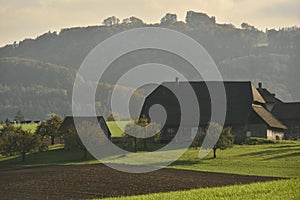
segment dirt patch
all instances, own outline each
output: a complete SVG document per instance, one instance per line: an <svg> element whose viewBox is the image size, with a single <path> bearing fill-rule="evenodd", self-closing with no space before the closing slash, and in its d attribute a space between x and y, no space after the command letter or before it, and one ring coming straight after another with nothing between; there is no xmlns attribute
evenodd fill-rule
<svg viewBox="0 0 300 200"><path fill-rule="evenodd" d="M53 166L29 168L17 169L4 169L0 170L0 195L1 199L81 199L111 197L134 195L152 193L208 187L216 187L237 184L245 184L254 182L274 180L279 178L269 177L247 176L239 175L216 173L194 171L173 169L162 169L157 171L144 174L130 174L117 171L100 164L96 165L66 166Z"/></svg>

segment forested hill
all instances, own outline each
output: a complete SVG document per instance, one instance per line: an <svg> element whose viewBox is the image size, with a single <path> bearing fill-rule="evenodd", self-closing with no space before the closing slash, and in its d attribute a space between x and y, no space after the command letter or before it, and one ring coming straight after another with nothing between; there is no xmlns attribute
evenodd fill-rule
<svg viewBox="0 0 300 200"><path fill-rule="evenodd" d="M63 94L63 90L70 89L76 71L87 54L100 42L117 33L127 30L140 27L161 27L174 29L190 36L200 43L210 54L218 66L225 80L250 80L256 83L260 81L280 98L284 100L300 100L300 83L299 79L300 65L300 27L283 28L279 30L268 30L264 33L253 26L243 22L239 28L229 24L218 24L215 17L200 13L188 11L185 22L178 21L175 14L166 14L158 24L147 24L135 17L131 17L120 22L116 17L110 17L104 20L102 26L80 27L63 29L59 32L50 32L43 34L35 39L28 39L0 48L1 86L1 97L0 118L11 117L18 109L23 110L28 109L39 113L38 117L45 116L50 112L65 111L63 103L58 103L62 100L53 100L53 107L57 106L57 110L45 108L48 104L42 104L39 95L32 96L18 92L18 97L15 96L16 91L22 88L33 88L40 87L49 94L55 92ZM127 60L127 65L140 62L143 56L132 56L131 62ZM26 104L24 100L31 97L37 100L31 107ZM153 54L148 59L155 58L157 54ZM115 70L122 66L116 64ZM11 100L13 95L16 100ZM39 111L35 110L39 106Z"/></svg>
<svg viewBox="0 0 300 200"><path fill-rule="evenodd" d="M62 115L65 113L69 113L70 109L71 89L75 78L76 71L65 67L30 59L11 57L7 58L0 58L0 97L1 101L0 110L0 117L3 121L7 117L12 118L16 112L16 111L21 110L25 117L31 119L45 119L46 115L52 113L56 113Z"/></svg>

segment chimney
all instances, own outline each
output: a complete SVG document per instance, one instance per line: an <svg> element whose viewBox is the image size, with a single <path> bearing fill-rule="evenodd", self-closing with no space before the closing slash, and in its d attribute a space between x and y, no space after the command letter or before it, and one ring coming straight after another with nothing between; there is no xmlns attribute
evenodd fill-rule
<svg viewBox="0 0 300 200"><path fill-rule="evenodd" d="M179 77L176 77L175 79L177 84L179 84Z"/></svg>
<svg viewBox="0 0 300 200"><path fill-rule="evenodd" d="M259 88L262 88L262 82L259 82L258 84Z"/></svg>

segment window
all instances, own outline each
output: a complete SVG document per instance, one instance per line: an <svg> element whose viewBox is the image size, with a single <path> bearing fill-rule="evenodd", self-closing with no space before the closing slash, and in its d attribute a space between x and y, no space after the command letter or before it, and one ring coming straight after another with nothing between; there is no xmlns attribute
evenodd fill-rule
<svg viewBox="0 0 300 200"><path fill-rule="evenodd" d="M175 133L175 128L168 128L167 131L167 133L171 134Z"/></svg>

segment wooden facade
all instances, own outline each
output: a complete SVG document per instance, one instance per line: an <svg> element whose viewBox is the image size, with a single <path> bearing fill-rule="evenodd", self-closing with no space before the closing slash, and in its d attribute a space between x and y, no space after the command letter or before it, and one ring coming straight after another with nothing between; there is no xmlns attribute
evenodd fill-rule
<svg viewBox="0 0 300 200"><path fill-rule="evenodd" d="M247 137L247 136L267 138L270 139L282 139L284 131L287 128L269 112L266 108L265 102L263 98L251 82L186 82L177 82L166 82L157 87L146 99L143 106L141 114L152 120L149 115L149 111L152 105L159 104L164 107L167 114L167 118L162 131L162 137L167 136L169 137L177 132L180 122L180 106L177 97L182 98L188 98L184 91L185 91L187 87L192 87L198 99L200 114L200 121L196 124L190 124L189 120L185 120L185 124L181 124L186 130L184 132L186 138L190 138L198 127L203 128L210 122L211 114L211 104L210 95L206 84L210 84L212 88L220 84L224 84L227 101L227 109L224 127L231 127L233 135ZM189 108L191 116L195 115L195 108Z"/></svg>

